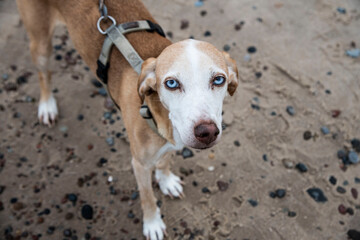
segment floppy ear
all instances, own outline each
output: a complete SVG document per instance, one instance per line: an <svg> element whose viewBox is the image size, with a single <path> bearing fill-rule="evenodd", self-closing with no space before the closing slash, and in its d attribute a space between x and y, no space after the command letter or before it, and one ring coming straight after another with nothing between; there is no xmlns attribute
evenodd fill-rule
<svg viewBox="0 0 360 240"><path fill-rule="evenodd" d="M227 52L222 52L226 61L228 67L229 77L228 89L227 89L231 97L233 95L237 88L238 84L238 71L235 60L233 60Z"/></svg>
<svg viewBox="0 0 360 240"><path fill-rule="evenodd" d="M150 58L143 62L143 63L140 75L138 81L138 92L142 102L143 102L146 95L150 95L151 93L156 91L156 78L155 74L156 58Z"/></svg>

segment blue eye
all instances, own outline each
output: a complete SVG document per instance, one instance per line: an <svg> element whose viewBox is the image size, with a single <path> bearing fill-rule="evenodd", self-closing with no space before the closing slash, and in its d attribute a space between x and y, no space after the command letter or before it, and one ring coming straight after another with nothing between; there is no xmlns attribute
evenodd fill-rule
<svg viewBox="0 0 360 240"><path fill-rule="evenodd" d="M174 89L179 88L180 84L178 83L179 82L173 79L169 79L171 80L168 80L165 82L166 86L170 89Z"/></svg>
<svg viewBox="0 0 360 240"><path fill-rule="evenodd" d="M222 85L225 81L225 78L222 76L216 76L213 81L213 84L218 86Z"/></svg>

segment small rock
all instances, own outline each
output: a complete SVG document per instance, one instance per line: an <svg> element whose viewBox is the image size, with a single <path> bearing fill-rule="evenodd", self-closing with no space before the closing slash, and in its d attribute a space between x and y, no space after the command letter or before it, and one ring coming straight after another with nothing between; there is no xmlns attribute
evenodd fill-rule
<svg viewBox="0 0 360 240"><path fill-rule="evenodd" d="M355 177L354 180L354 181L356 184L360 184L360 178L359 177Z"/></svg>
<svg viewBox="0 0 360 240"><path fill-rule="evenodd" d="M339 213L345 215L346 214L346 210L347 210L345 206L342 204L341 203L338 207L338 209Z"/></svg>
<svg viewBox="0 0 360 240"><path fill-rule="evenodd" d="M294 163L290 160L285 158L285 159L282 160L283 164L285 167L285 168L290 169L292 169L294 167Z"/></svg>
<svg viewBox="0 0 360 240"><path fill-rule="evenodd" d="M253 199L249 199L248 201L249 203L252 207L256 207L258 204L258 202L257 201Z"/></svg>
<svg viewBox="0 0 360 240"><path fill-rule="evenodd" d="M339 185L336 189L337 192L341 194L342 194L346 193L346 189L340 186Z"/></svg>
<svg viewBox="0 0 360 240"><path fill-rule="evenodd" d="M256 72L255 75L256 78L261 78L262 74L261 72Z"/></svg>
<svg viewBox="0 0 360 240"><path fill-rule="evenodd" d="M9 75L5 73L3 74L2 75L2 79L4 80L8 80L9 76Z"/></svg>
<svg viewBox="0 0 360 240"><path fill-rule="evenodd" d="M284 189L277 189L275 192L275 193L278 198L282 198L285 197L286 193L286 190Z"/></svg>
<svg viewBox="0 0 360 240"><path fill-rule="evenodd" d="M52 235L54 233L55 229L55 227L53 226L49 226L46 232L48 233L46 234Z"/></svg>
<svg viewBox="0 0 360 240"><path fill-rule="evenodd" d="M351 193L354 199L357 199L358 197L358 193L357 189L353 188L351 188Z"/></svg>
<svg viewBox="0 0 360 240"><path fill-rule="evenodd" d="M360 152L360 140L355 138L351 140L351 143L352 147L356 152Z"/></svg>
<svg viewBox="0 0 360 240"><path fill-rule="evenodd" d="M346 51L346 55L353 58L358 58L360 55L360 49L356 48L357 49L351 49Z"/></svg>
<svg viewBox="0 0 360 240"><path fill-rule="evenodd" d="M66 237L71 237L72 236L72 232L71 229L66 229L63 231L63 235Z"/></svg>
<svg viewBox="0 0 360 240"><path fill-rule="evenodd" d="M184 147L186 148L183 148L182 153L182 155L184 159L189 158L194 156L193 152L188 148Z"/></svg>
<svg viewBox="0 0 360 240"><path fill-rule="evenodd" d="M103 86L101 82L96 79L92 79L91 82L93 85L94 86L97 88L102 88Z"/></svg>
<svg viewBox="0 0 360 240"><path fill-rule="evenodd" d="M6 188L5 186L1 185L0 188L0 194L2 194Z"/></svg>
<svg viewBox="0 0 360 240"><path fill-rule="evenodd" d="M298 163L298 165L297 163L295 167L299 170L299 171L303 173L308 171L308 169L306 165L302 163Z"/></svg>
<svg viewBox="0 0 360 240"><path fill-rule="evenodd" d="M181 20L181 22L180 29L183 30L189 27L189 21L185 19Z"/></svg>
<svg viewBox="0 0 360 240"><path fill-rule="evenodd" d="M84 116L81 114L79 114L77 118L80 122L81 121L84 119Z"/></svg>
<svg viewBox="0 0 360 240"><path fill-rule="evenodd" d="M290 216L291 218L296 216L296 212L290 211L288 213L289 218Z"/></svg>
<svg viewBox="0 0 360 240"><path fill-rule="evenodd" d="M341 113L341 111L339 110L333 110L332 109L331 114L333 118L337 118Z"/></svg>
<svg viewBox="0 0 360 240"><path fill-rule="evenodd" d="M202 190L203 193L210 193L210 191L207 187L203 187Z"/></svg>
<svg viewBox="0 0 360 240"><path fill-rule="evenodd" d="M269 195L271 198L276 198L277 196L275 192L270 192Z"/></svg>
<svg viewBox="0 0 360 240"><path fill-rule="evenodd" d="M326 197L321 189L317 188L309 188L308 190L307 188L307 193L317 202L322 202L322 203L327 201L327 197Z"/></svg>
<svg viewBox="0 0 360 240"><path fill-rule="evenodd" d="M140 192L136 191L132 193L130 198L132 199L130 200L135 200L139 197L139 193Z"/></svg>
<svg viewBox="0 0 360 240"><path fill-rule="evenodd" d="M227 52L229 51L231 47L229 46L231 45L225 44L223 48L224 51Z"/></svg>
<svg viewBox="0 0 360 240"><path fill-rule="evenodd" d="M346 214L347 213L352 216L354 215L354 210L350 207L349 206L346 210Z"/></svg>
<svg viewBox="0 0 360 240"><path fill-rule="evenodd" d="M351 163L355 164L359 162L360 161L359 157L356 152L352 151L350 151L348 155L348 158Z"/></svg>
<svg viewBox="0 0 360 240"><path fill-rule="evenodd" d="M234 143L235 146L240 147L241 145L239 141L237 140L235 140Z"/></svg>
<svg viewBox="0 0 360 240"><path fill-rule="evenodd" d="M337 9L337 13L338 12L342 14L346 14L346 9L342 7L338 7Z"/></svg>
<svg viewBox="0 0 360 240"><path fill-rule="evenodd" d="M347 155L345 150L341 149L337 152L337 157L342 160L347 157L345 156Z"/></svg>
<svg viewBox="0 0 360 240"><path fill-rule="evenodd" d="M215 170L215 167L213 166L209 166L208 168L208 172L209 171L211 172Z"/></svg>
<svg viewBox="0 0 360 240"><path fill-rule="evenodd" d="M24 204L20 202L17 202L13 204L13 208L16 212L17 211L21 210L25 208L25 205Z"/></svg>
<svg viewBox="0 0 360 240"><path fill-rule="evenodd" d="M312 138L312 133L309 131L305 131L303 135L303 139L306 141Z"/></svg>
<svg viewBox="0 0 360 240"><path fill-rule="evenodd" d="M105 108L109 110L112 110L115 106L114 102L113 101L110 97L108 97L105 99L104 106Z"/></svg>
<svg viewBox="0 0 360 240"><path fill-rule="evenodd" d="M98 91L98 93L102 96L107 96L107 90L106 89L102 87L103 88L99 88Z"/></svg>
<svg viewBox="0 0 360 240"><path fill-rule="evenodd" d="M107 159L102 157L103 158L100 158L97 164L98 167L101 167L109 161Z"/></svg>
<svg viewBox="0 0 360 240"><path fill-rule="evenodd" d="M325 135L329 134L330 132L329 128L325 126L322 126L321 128L321 132Z"/></svg>
<svg viewBox="0 0 360 240"><path fill-rule="evenodd" d="M217 185L220 191L226 191L228 189L229 185L228 183L220 180L218 182L217 180Z"/></svg>
<svg viewBox="0 0 360 240"><path fill-rule="evenodd" d="M93 208L89 205L87 204L83 206L81 210L81 214L83 218L89 220L93 218Z"/></svg>
<svg viewBox="0 0 360 240"><path fill-rule="evenodd" d="M330 176L329 181L332 185L336 185L337 181L337 180L334 176Z"/></svg>
<svg viewBox="0 0 360 240"><path fill-rule="evenodd" d="M257 47L251 46L247 48L247 52L250 54L252 54L256 53L257 49L255 48Z"/></svg>
<svg viewBox="0 0 360 240"><path fill-rule="evenodd" d="M4 85L4 87L5 91L9 92L10 91L17 91L18 87L17 84L10 82Z"/></svg>
<svg viewBox="0 0 360 240"><path fill-rule="evenodd" d="M210 37L212 35L210 31L206 30L208 31L205 31L204 36L206 37Z"/></svg>
<svg viewBox="0 0 360 240"><path fill-rule="evenodd" d="M130 210L128 213L127 217L131 219L135 218L135 214Z"/></svg>
<svg viewBox="0 0 360 240"><path fill-rule="evenodd" d="M203 17L207 15L207 11L206 10L202 10L200 13L201 16Z"/></svg>
<svg viewBox="0 0 360 240"><path fill-rule="evenodd" d="M72 193L68 194L67 195L67 199L74 204L72 205L75 206L77 201L77 195Z"/></svg>
<svg viewBox="0 0 360 240"><path fill-rule="evenodd" d="M291 106L287 106L286 109L287 113L291 116L294 116L295 114L295 109Z"/></svg>
<svg viewBox="0 0 360 240"><path fill-rule="evenodd" d="M349 230L348 230L347 234L350 239L351 240L360 240L360 232L356 230L352 229L351 229Z"/></svg>
<svg viewBox="0 0 360 240"><path fill-rule="evenodd" d="M65 218L66 220L70 220L73 219L74 215L73 213L68 212L67 214L66 212Z"/></svg>
<svg viewBox="0 0 360 240"><path fill-rule="evenodd" d="M113 137L110 137L106 138L106 141L109 146L113 146L114 144L114 138Z"/></svg>

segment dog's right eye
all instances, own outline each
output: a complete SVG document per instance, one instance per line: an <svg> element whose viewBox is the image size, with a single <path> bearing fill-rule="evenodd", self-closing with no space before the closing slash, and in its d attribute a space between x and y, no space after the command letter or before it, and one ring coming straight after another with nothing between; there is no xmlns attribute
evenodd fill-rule
<svg viewBox="0 0 360 240"><path fill-rule="evenodd" d="M179 82L173 79L170 79L166 81L165 84L165 85L168 89L173 90L178 89L180 85Z"/></svg>

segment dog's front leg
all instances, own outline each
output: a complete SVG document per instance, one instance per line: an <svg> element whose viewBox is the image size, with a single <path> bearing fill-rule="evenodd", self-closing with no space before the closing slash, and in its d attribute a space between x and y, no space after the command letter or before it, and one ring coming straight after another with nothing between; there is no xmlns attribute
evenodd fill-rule
<svg viewBox="0 0 360 240"><path fill-rule="evenodd" d="M142 210L143 210L143 233L148 240L162 240L166 234L166 227L161 217L160 210L156 204L156 199L153 193L151 175L152 177L152 168L144 165L140 163L137 159L133 158L132 163L140 194Z"/></svg>

